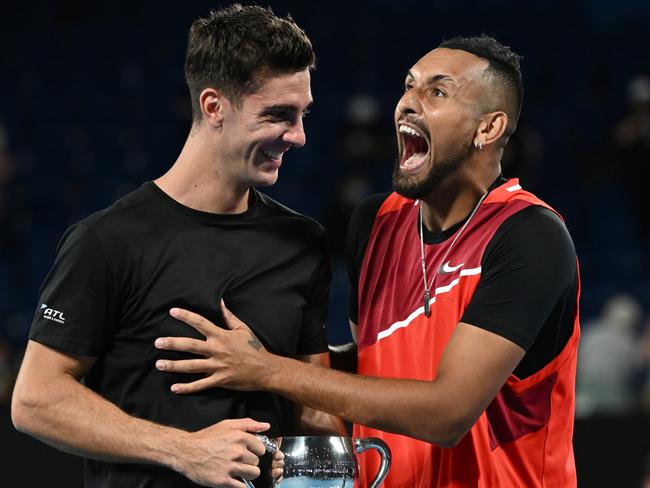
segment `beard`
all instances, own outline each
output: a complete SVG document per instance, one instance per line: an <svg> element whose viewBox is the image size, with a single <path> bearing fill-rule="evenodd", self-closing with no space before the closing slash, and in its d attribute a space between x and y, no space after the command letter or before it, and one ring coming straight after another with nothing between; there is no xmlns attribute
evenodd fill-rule
<svg viewBox="0 0 650 488"><path fill-rule="evenodd" d="M404 197L415 200L421 200L437 188L439 184L451 176L457 173L461 167L463 161L474 151L471 142L463 145L453 154L441 161L432 165L425 174L411 175L403 175L400 171L400 159L398 155L393 170L392 180L393 190Z"/></svg>

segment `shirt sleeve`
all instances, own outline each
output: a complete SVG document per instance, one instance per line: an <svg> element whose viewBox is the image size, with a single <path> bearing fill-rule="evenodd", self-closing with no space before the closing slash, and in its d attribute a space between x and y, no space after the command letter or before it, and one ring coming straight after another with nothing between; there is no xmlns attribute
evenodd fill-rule
<svg viewBox="0 0 650 488"><path fill-rule="evenodd" d="M113 333L117 306L117 293L113 274L106 255L98 238L88 225L80 223L68 229L59 243L54 264L41 288L39 301L30 330L29 338L67 353L96 357L102 354L109 342Z"/></svg>
<svg viewBox="0 0 650 488"><path fill-rule="evenodd" d="M318 243L319 259L318 265L311 280L311 285L308 293L306 306L303 312L303 321L297 349L297 353L301 355L316 354L328 351L328 345L326 331L326 320L328 308L331 279L331 268L328 251L327 238L325 231L321 229L322 233Z"/></svg>
<svg viewBox="0 0 650 488"><path fill-rule="evenodd" d="M483 258L481 279L470 303L460 321L491 331L508 339L528 351L536 340L541 330L558 309L558 304L568 303L567 297L575 296L577 270L575 248L563 221L553 212L541 206L531 206L517 213L505 221L498 230L487 248ZM553 332L557 336L566 337L571 333L572 321L558 318L551 326L567 330Z"/></svg>
<svg viewBox="0 0 650 488"><path fill-rule="evenodd" d="M350 217L346 241L346 254L348 273L350 284L349 311L349 319L356 324L358 323L358 286L361 268L363 261L371 230L376 216L383 203L390 194L388 193L382 193L370 196L357 205Z"/></svg>

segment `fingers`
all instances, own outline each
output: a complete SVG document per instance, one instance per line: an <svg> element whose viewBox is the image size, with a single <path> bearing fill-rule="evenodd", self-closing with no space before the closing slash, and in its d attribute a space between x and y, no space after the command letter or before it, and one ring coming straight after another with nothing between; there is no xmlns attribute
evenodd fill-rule
<svg viewBox="0 0 650 488"><path fill-rule="evenodd" d="M284 454L281 450L277 450L273 456L272 467L279 467L284 466Z"/></svg>
<svg viewBox="0 0 650 488"><path fill-rule="evenodd" d="M234 471L238 477L249 480L253 480L259 477L261 473L259 467L248 464L240 464L236 466Z"/></svg>
<svg viewBox="0 0 650 488"><path fill-rule="evenodd" d="M270 428L270 423L257 421L253 419L249 418L241 418L239 419L230 419L222 421L222 423L227 425L227 427L235 429L243 430L247 432L256 433L260 433L265 431Z"/></svg>
<svg viewBox="0 0 650 488"><path fill-rule="evenodd" d="M274 482L278 483L282 480L283 476L284 468L284 454L278 450L275 454L272 461L271 468L271 475Z"/></svg>
<svg viewBox="0 0 650 488"><path fill-rule="evenodd" d="M187 383L176 383L171 386L170 389L173 393L184 395L196 393L219 385L218 381L215 378L213 374L211 376L197 380L193 382Z"/></svg>
<svg viewBox="0 0 650 488"><path fill-rule="evenodd" d="M210 371L208 361L204 359L190 359L188 360L158 360L155 365L158 370L177 373L201 373Z"/></svg>
<svg viewBox="0 0 650 488"><path fill-rule="evenodd" d="M279 483L282 481L283 477L283 467L273 467L271 471L271 475L273 480L275 483Z"/></svg>
<svg viewBox="0 0 650 488"><path fill-rule="evenodd" d="M283 479L284 469L284 460L285 456L284 452L280 450L282 443L282 437L276 437L274 440L276 445L278 449L274 454L271 464L271 474L272 478L276 484L280 483Z"/></svg>
<svg viewBox="0 0 650 488"><path fill-rule="evenodd" d="M241 455L235 460L243 464L254 466L258 466L260 459L258 455L247 449L243 450Z"/></svg>
<svg viewBox="0 0 650 488"><path fill-rule="evenodd" d="M182 321L194 328L206 337L220 330L217 326L202 316L188 310L180 308L171 308L169 314L178 320Z"/></svg>
<svg viewBox="0 0 650 488"><path fill-rule="evenodd" d="M270 428L270 424L266 422L259 422L249 418L245 418L241 419L229 419L221 422L220 424L225 426L230 429L239 430L243 431L240 439L244 444L247 450L254 454L256 457L264 455L266 451L266 449L263 442L254 434L268 430Z"/></svg>
<svg viewBox="0 0 650 488"><path fill-rule="evenodd" d="M257 456L261 456L265 454L266 450L264 445L261 440L254 436L250 436L246 438L246 445L249 451L253 452Z"/></svg>
<svg viewBox="0 0 650 488"><path fill-rule="evenodd" d="M187 352L199 355L207 356L208 354L206 341L182 337L162 337L156 339L154 343L155 347L162 350L170 350Z"/></svg>
<svg viewBox="0 0 650 488"><path fill-rule="evenodd" d="M251 339L247 344L259 351L265 349L263 345L249 326L237 317L226 307L225 303L222 298L220 304L226 327L231 330L242 330L247 331Z"/></svg>
<svg viewBox="0 0 650 488"><path fill-rule="evenodd" d="M227 328L232 330L236 329L243 328L250 330L250 328L227 308L223 299L222 299L220 303L222 313L224 318L225 324Z"/></svg>

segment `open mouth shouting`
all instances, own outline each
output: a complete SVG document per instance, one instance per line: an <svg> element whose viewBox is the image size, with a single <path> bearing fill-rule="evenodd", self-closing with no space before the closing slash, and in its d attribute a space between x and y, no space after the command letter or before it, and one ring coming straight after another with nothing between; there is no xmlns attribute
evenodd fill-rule
<svg viewBox="0 0 650 488"><path fill-rule="evenodd" d="M400 169L403 174L413 174L418 172L425 165L429 151L429 142L419 128L399 123L398 129L401 135L401 146Z"/></svg>

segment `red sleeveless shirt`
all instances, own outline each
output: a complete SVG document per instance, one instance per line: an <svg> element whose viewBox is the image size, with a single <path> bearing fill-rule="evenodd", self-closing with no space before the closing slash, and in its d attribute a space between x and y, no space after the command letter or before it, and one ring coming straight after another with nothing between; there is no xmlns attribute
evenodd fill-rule
<svg viewBox="0 0 650 488"><path fill-rule="evenodd" d="M358 373L363 375L433 381L443 352L456 326L469 304L481 278L481 262L487 246L501 224L509 217L531 205L549 206L521 188L517 180L513 178L490 192L446 256L452 238L438 244L426 246L425 255L428 269L436 270L445 263L451 272L437 275L431 291L431 315L427 318L423 312L423 290L419 236L417 231L418 203L394 193L387 198L376 215L361 268L359 283L358 348ZM490 405L456 447L444 448L419 440L358 425L354 426L354 437L380 437L388 443L392 452L392 468L384 484L385 488L478 487L540 487L565 488L577 485L572 442L575 394L575 378L579 332L578 304L576 303L573 333L562 351L541 370L523 380L511 375ZM360 456L360 487L368 487L379 466L379 456L371 451Z"/></svg>

